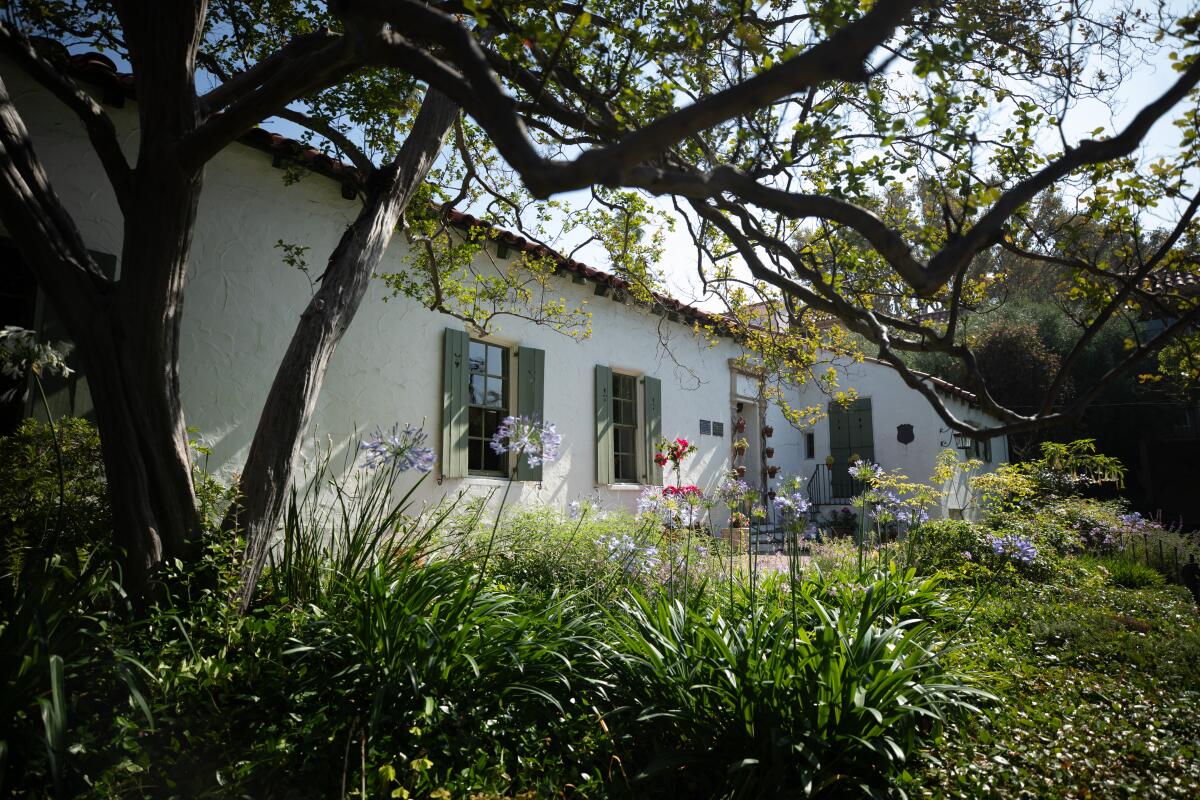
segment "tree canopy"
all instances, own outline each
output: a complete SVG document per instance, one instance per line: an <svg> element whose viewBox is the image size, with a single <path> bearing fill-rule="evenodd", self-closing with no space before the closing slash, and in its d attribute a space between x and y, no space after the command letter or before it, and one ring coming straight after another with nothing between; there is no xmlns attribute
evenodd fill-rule
<svg viewBox="0 0 1200 800"><path fill-rule="evenodd" d="M1077 416L1107 384L1143 370L1152 357L1178 380L1196 380L1198 301L1183 287L1196 280L1198 18L1165 4L969 0L949 3L906 0L785 2L448 0L210 0L151 5L114 0L8 0L0 36L6 55L80 116L126 220L121 287L96 269L56 195L13 105L3 97L0 212L52 300L70 318L101 309L105 327L73 330L93 362L122 325L135 327L143 343L117 361L143 382L98 389L96 405L129 406L100 430L146 440L140 452L172 451L136 474L172 474L141 516L175 518L164 530L194 525L194 514L170 512L192 496L177 376L178 307L204 164L253 125L277 116L308 129L312 142L352 162L369 180L400 156L431 90L464 111L444 152L429 168L428 201L480 210L483 217L519 227L532 238L566 218L589 225L639 300L653 303L663 245L654 228L665 202L695 242L699 275L731 312L719 326L740 333L767 366L798 380L812 376L823 348L842 348L851 333L895 369L957 430L983 432L954 415L905 355L938 352L955 361L982 406L1002 422L991 434L1024 431ZM1077 339L1034 408L1013 408L991 392L962 321L972 307L994 301L1009 282L1042 270L1073 303ZM436 216L406 195L419 271L393 279L392 287L483 325L491 318L473 275L441 286L442 270L460 265ZM46 40L69 49L99 49L130 65L134 78L142 134L133 164L125 157L104 107L74 81ZM1065 395L1080 354L1115 317L1163 320L1157 334L1134 342L1100 380ZM1156 75L1154 91L1138 93L1128 115L1096 116L1130 97L1129 85L1147 71ZM595 201L580 212L537 204L579 189ZM1037 221L1052 195L1062 204L1052 229ZM495 298L515 288L502 280L489 288Z"/></svg>

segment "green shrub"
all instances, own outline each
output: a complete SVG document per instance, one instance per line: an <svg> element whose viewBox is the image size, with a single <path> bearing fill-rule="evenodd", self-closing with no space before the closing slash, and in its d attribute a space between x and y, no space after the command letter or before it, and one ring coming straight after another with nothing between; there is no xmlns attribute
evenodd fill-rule
<svg viewBox="0 0 1200 800"><path fill-rule="evenodd" d="M1162 586L1165 582L1163 575L1155 569L1142 563L1123 557L1104 559L1101 563L1107 569L1109 582L1116 586L1129 589L1138 589Z"/></svg>
<svg viewBox="0 0 1200 800"><path fill-rule="evenodd" d="M903 768L905 757L950 716L977 710L973 704L988 696L943 669L935 653L939 635L930 620L941 614L940 598L931 584L892 572L873 574L857 585L838 584L819 577L792 586L794 603L766 601L732 620L718 609L704 612L661 596L653 600L635 596L612 613L615 638L606 648L615 684L610 690L618 709L608 716L609 727L638 767L634 785L638 796L859 796L881 794Z"/></svg>
<svg viewBox="0 0 1200 800"><path fill-rule="evenodd" d="M1194 535L1190 536L1163 526L1159 521L1128 512L1127 507L1119 501L1098 501L1079 498L1070 498L1053 504L1050 510L1078 533L1081 547L1084 552L1100 555L1122 554L1125 558L1147 563L1168 578L1178 580L1178 568L1193 555L1200 557L1200 548Z"/></svg>
<svg viewBox="0 0 1200 800"><path fill-rule="evenodd" d="M958 568L968 561L977 562L989 548L985 542L986 529L979 525L967 521L943 519L926 522L909 531L905 555L907 564L921 574L930 574L939 570Z"/></svg>
<svg viewBox="0 0 1200 800"><path fill-rule="evenodd" d="M93 425L86 420L67 417L57 421L55 427L62 453L64 485L60 532L60 493L57 454L50 426L33 419L26 419L12 436L0 437L0 538L11 567L16 568L25 550L57 540L57 551L64 552L72 548L87 548L111 538L112 526L99 437Z"/></svg>

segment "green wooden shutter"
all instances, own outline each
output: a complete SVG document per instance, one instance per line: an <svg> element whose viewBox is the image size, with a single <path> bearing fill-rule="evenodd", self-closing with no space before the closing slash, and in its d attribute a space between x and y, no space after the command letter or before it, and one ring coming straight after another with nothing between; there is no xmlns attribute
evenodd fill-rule
<svg viewBox="0 0 1200 800"><path fill-rule="evenodd" d="M614 482L614 449L612 421L612 372L607 366L595 365L595 407L596 429L596 480L598 485L607 485Z"/></svg>
<svg viewBox="0 0 1200 800"><path fill-rule="evenodd" d="M663 470L654 460L657 440L662 436L661 381L656 378L647 376L642 379L643 383L644 434L643 443L645 466L645 483L652 485L661 485L663 481Z"/></svg>
<svg viewBox="0 0 1200 800"><path fill-rule="evenodd" d="M518 348L517 355L516 386L517 414L532 419L544 421L544 366L545 354L543 350L523 346ZM527 457L519 456L516 467L516 479L522 481L542 481L542 466L529 467Z"/></svg>
<svg viewBox="0 0 1200 800"><path fill-rule="evenodd" d="M871 402L869 398L855 400L849 409L848 422L849 445L851 450L851 455L857 455L864 461L875 462Z"/></svg>
<svg viewBox="0 0 1200 800"><path fill-rule="evenodd" d="M443 477L452 478L466 477L468 470L468 359L469 337L465 331L447 328L444 333L442 436L441 473Z"/></svg>

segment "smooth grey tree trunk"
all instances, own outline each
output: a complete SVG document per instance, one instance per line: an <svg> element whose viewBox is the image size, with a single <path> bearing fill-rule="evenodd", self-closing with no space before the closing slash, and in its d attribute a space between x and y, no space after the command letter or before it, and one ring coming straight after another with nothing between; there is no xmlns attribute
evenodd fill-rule
<svg viewBox="0 0 1200 800"><path fill-rule="evenodd" d="M225 530L241 530L247 539L238 600L242 612L250 607L292 478L294 467L331 358L360 305L374 271L380 261L411 198L424 181L459 110L448 98L431 88L426 95L412 130L394 160L371 175L363 208L331 254L319 288L303 312L265 402L239 483L238 499L224 521Z"/></svg>

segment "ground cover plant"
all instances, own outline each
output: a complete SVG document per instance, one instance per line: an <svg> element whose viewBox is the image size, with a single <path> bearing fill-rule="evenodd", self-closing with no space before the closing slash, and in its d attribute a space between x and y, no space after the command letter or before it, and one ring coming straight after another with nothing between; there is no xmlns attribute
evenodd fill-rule
<svg viewBox="0 0 1200 800"><path fill-rule="evenodd" d="M665 525L661 507L636 515L582 503L567 510L499 507L499 498L455 498L419 513L408 504L423 462L420 436L376 437L341 465L323 455L287 501L281 537L248 614L237 611L240 543L216 533L217 507L202 569L176 569L152 604L136 609L124 596L110 556L88 539L75 540L80 567L57 555L7 561L2 628L5 709L0 790L7 796L168 797L826 797L1193 796L1197 783L1194 706L1200 671L1200 633L1190 600L1165 574L1116 549L1090 550L1060 530L1019 542L1009 516L981 522L922 522L894 538L812 542L769 567L694 528ZM520 439L519 456L545 457L548 447ZM206 484L205 496L222 503L220 488Z"/></svg>

